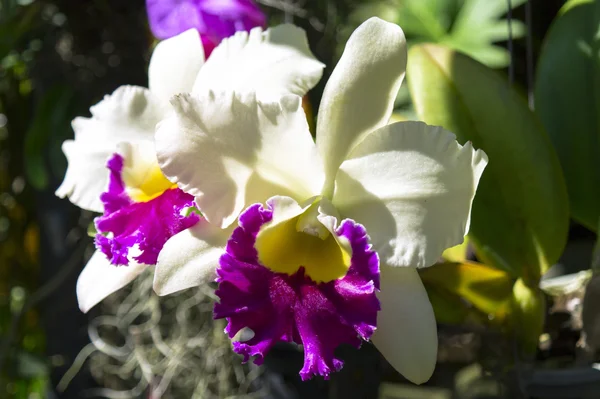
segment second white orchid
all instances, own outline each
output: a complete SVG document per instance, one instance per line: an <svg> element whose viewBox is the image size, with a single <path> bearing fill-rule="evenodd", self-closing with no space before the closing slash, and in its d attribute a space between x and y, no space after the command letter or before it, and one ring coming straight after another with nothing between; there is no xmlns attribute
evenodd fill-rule
<svg viewBox="0 0 600 399"><path fill-rule="evenodd" d="M91 109L92 118L77 118L72 122L76 139L66 141L63 146L69 165L64 181L55 194L66 197L81 208L104 214L95 220L97 230L96 243L98 250L91 258L78 279L77 292L80 309L85 312L107 296L128 283L141 273L147 265L154 265L159 252L169 237L198 224L206 224L196 213L185 215L184 210L193 205L193 197L179 189L163 175L157 164L154 146L155 125L173 112L168 100L172 95L183 92L203 92L209 89L254 88L270 96L285 93L304 94L317 83L321 76L323 65L313 57L308 47L304 31L292 25L281 25L265 31L257 27L250 32L240 32L222 42L205 63L203 47L198 32L193 29L159 43L153 53L149 68L149 87L122 86Z"/></svg>

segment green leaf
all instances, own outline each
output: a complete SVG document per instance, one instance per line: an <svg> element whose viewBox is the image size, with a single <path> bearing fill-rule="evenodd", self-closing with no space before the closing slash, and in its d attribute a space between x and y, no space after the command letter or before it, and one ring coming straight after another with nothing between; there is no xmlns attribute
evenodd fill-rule
<svg viewBox="0 0 600 399"><path fill-rule="evenodd" d="M526 31L526 27L522 22L512 19L509 26L508 19L500 19L508 10L508 2L504 0L465 0L464 4L455 20L452 30L444 43L457 50L461 51L475 59L491 67L500 68L508 65L510 61L510 55L505 48L494 45L492 43L508 40L511 35L513 39L523 37ZM526 0L512 0L511 5L514 9L526 1ZM512 34L509 35L509 28Z"/></svg>
<svg viewBox="0 0 600 399"><path fill-rule="evenodd" d="M497 25L496 21L509 11L509 3L505 0L466 0L457 17L452 30L453 35L463 37L469 40L477 40L477 37L481 35L486 36L488 29L495 30ZM495 37L497 39L508 38L508 21L503 20L501 25L504 25L504 35ZM513 9L524 3L527 0L512 0L510 4ZM516 37L514 30L513 31L513 37ZM514 26L515 21L511 21Z"/></svg>
<svg viewBox="0 0 600 399"><path fill-rule="evenodd" d="M465 323L469 316L470 309L468 305L457 296L454 296L441 289L437 286L430 284L426 284L425 286L428 296L433 308L436 321L439 323L459 325Z"/></svg>
<svg viewBox="0 0 600 399"><path fill-rule="evenodd" d="M431 42L448 45L467 54L490 67L499 68L506 67L510 60L509 52L504 48L493 43L509 40L509 23L503 16L508 12L508 2L504 0L390 0L365 4L357 8L349 18L349 26L343 29L338 42L344 43L354 28L371 16L378 16L385 20L392 21L401 26L406 35L409 46L424 42ZM510 27L514 39L524 36L526 29L525 25L520 21L512 19ZM514 9L527 0L512 0L511 5Z"/></svg>
<svg viewBox="0 0 600 399"><path fill-rule="evenodd" d="M420 275L426 287L435 287L440 291L465 299L484 314L493 314L499 317L504 317L512 295L513 279L504 271L474 262L465 262L461 263L445 263L436 265L432 267L420 270Z"/></svg>
<svg viewBox="0 0 600 399"><path fill-rule="evenodd" d="M475 147L483 149L488 155L489 163L482 177L474 203L469 237L479 258L483 263L507 270L515 277L522 277L537 284L541 275L560 257L566 241L568 225L568 206L566 190L557 157L543 128L520 94L508 86L507 80L488 68L466 56L441 46L431 45L418 45L409 50L407 78L416 110L421 119L430 124L442 126L455 133L461 143L472 141Z"/></svg>
<svg viewBox="0 0 600 399"><path fill-rule="evenodd" d="M96 236L98 233L95 223L93 221L89 223L87 229L87 235L90 237L96 237Z"/></svg>
<svg viewBox="0 0 600 399"><path fill-rule="evenodd" d="M419 36L427 40L435 41L439 40L445 36L450 25L449 15L449 9L452 5L453 1L419 0L417 1L405 0L401 6L397 22L407 33L405 34Z"/></svg>
<svg viewBox="0 0 600 399"><path fill-rule="evenodd" d="M42 98L37 107L30 126L25 136L25 173L30 184L36 189L41 190L45 188L49 182L49 169L46 160L46 156L53 140L52 139L57 136L64 136L65 131L70 131L71 108L73 104L73 93L71 89L57 86L49 90Z"/></svg>
<svg viewBox="0 0 600 399"><path fill-rule="evenodd" d="M543 332L546 310L546 306L545 297L542 292L538 287L529 287L520 279L516 281L513 290L513 297L511 302L510 317L510 322L522 349L526 354L530 355L535 354L539 341L539 337Z"/></svg>
<svg viewBox="0 0 600 399"><path fill-rule="evenodd" d="M442 253L442 258L450 262L454 262L458 263L467 261L467 257L468 251L469 241L466 236L462 244L457 245L453 247L448 248Z"/></svg>
<svg viewBox="0 0 600 399"><path fill-rule="evenodd" d="M561 11L560 15L553 23L546 37L538 64L535 86L535 97L536 111L549 134L558 154L564 172L570 198L572 218L595 232L600 216L600 37L598 33L600 25L600 1L569 1Z"/></svg>

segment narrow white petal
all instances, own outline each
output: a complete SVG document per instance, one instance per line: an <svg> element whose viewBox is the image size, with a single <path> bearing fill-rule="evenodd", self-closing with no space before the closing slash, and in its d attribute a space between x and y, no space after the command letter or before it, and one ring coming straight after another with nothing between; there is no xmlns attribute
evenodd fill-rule
<svg viewBox="0 0 600 399"><path fill-rule="evenodd" d="M196 29L190 29L178 35L162 41L158 43L154 50L150 61L148 73L149 77L149 89L160 98L166 101L173 95L180 93L186 93L191 91L197 76L204 63L205 57L202 43L199 34Z"/></svg>
<svg viewBox="0 0 600 399"><path fill-rule="evenodd" d="M192 227L177 234L168 240L159 254L154 277L154 290L159 295L167 295L178 291L207 283L214 280L216 276L215 271L218 266L220 256L224 253L227 240L234 227L223 230L205 221L201 221Z"/></svg>
<svg viewBox="0 0 600 399"><path fill-rule="evenodd" d="M406 63L406 42L403 31L396 25L375 18L371 18L358 27L347 42L344 52L325 87L318 114L317 133L317 145L324 161L327 180L327 185L324 190L327 195L333 188L333 181L338 168L352 148L357 143L367 134L388 122L391 115L395 98L405 73Z"/></svg>
<svg viewBox="0 0 600 399"><path fill-rule="evenodd" d="M378 295L382 308L378 314L377 323L377 329L374 334L372 340L380 352L393 367L406 378L414 383L419 384L426 382L431 376L436 365L438 343L436 323L433 310L425 289L416 270L412 268L394 268L382 264L381 271L381 290Z"/></svg>
<svg viewBox="0 0 600 399"><path fill-rule="evenodd" d="M75 134L75 140L66 140L62 147L68 161L68 168L63 182L57 190L56 195L62 198L67 197L76 205L84 209L99 212L104 211L99 196L107 188L109 172L106 168L106 162L111 155L117 152L117 144L121 142L131 142L152 141L156 123L163 117L166 104L161 102L146 89L132 86L122 86L112 94L107 96L99 103L91 108L91 118L78 117L71 123Z"/></svg>
<svg viewBox="0 0 600 399"><path fill-rule="evenodd" d="M156 146L159 164L169 180L175 182L185 191L195 196L197 204L207 219L218 226L225 227L231 224L243 209L255 202L262 202L274 195L288 195L303 200L318 193L323 183L322 165L308 128L300 97L289 95L276 102L262 102L257 100L254 94L239 95L231 93L215 94L211 92L200 95L179 95L172 99L175 115L160 123L156 135Z"/></svg>
<svg viewBox="0 0 600 399"><path fill-rule="evenodd" d="M216 91L225 90L235 90L239 92L252 91L266 92L275 95L292 93L302 96L317 84L322 75L324 65L316 59L310 51L304 30L293 25L286 24L277 26L264 31L260 28L255 28L248 32L240 31L230 38L224 39L221 43L213 52L199 74L194 87L194 93L210 90Z"/></svg>
<svg viewBox="0 0 600 399"><path fill-rule="evenodd" d="M77 281L76 292L79 305L82 312L87 313L94 306L110 295L126 285L136 278L147 266L131 262L129 266L115 266L111 264L103 253L96 251L92 256L82 271Z"/></svg>
<svg viewBox="0 0 600 399"><path fill-rule="evenodd" d="M349 159L342 164L336 183L336 190L333 202L343 217L349 217L364 224L382 261L392 266L409 266L424 267L434 264L445 249L461 243L469 227L472 202L482 173L487 163L487 156L482 150L474 150L469 142L464 147L457 143L453 134L439 127L429 126L420 122L399 122L379 129L368 136L352 151Z"/></svg>

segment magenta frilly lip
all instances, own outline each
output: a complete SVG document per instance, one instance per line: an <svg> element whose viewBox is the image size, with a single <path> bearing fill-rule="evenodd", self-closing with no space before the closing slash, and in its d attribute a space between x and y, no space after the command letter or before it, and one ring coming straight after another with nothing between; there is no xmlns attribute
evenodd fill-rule
<svg viewBox="0 0 600 399"><path fill-rule="evenodd" d="M303 381L318 375L328 378L331 373L340 370L344 363L333 354L340 344L349 344L357 348L374 333L380 304L376 294L379 288L379 261L377 253L371 250L366 231L363 226L349 219L343 220L335 232L349 241L352 249L350 266L345 276L325 283L316 283L309 278L300 264L296 274L277 273L260 264L255 244L257 236L262 225L272 220L274 212L268 201L266 207L256 204L249 207L240 215L239 224L228 241L226 252L220 259L220 266L217 270L217 280L219 284L216 294L221 300L214 307L214 318L226 318L228 322L225 332L232 338L243 328L250 328L255 336L244 342L233 342L234 351L244 356L245 363L253 355L255 364L262 364L265 355L276 342L283 341L304 345L304 366L299 373Z"/></svg>
<svg viewBox="0 0 600 399"><path fill-rule="evenodd" d="M174 235L194 225L200 221L200 216L193 212L187 216L181 215L184 209L194 206L194 197L176 188L167 189L160 195L146 202L135 202L127 195L126 188L121 175L124 163L123 156L115 154L106 162L110 173L108 190L102 194L100 198L104 205L104 214L94 220L98 233L95 240L97 248L107 256L111 264L119 266L129 264L129 252L136 245L141 253L133 258L138 263L150 265L155 265L160 251L168 239Z"/></svg>

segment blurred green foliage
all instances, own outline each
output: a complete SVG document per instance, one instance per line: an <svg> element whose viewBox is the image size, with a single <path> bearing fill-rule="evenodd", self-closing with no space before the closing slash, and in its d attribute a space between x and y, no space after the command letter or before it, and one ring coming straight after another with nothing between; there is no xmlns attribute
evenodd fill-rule
<svg viewBox="0 0 600 399"><path fill-rule="evenodd" d="M570 196L572 217L591 230L596 230L600 216L600 41L598 34L600 24L600 2L575 0L567 3L552 25L546 37L537 68L535 87L536 111L548 132L560 159Z"/></svg>
<svg viewBox="0 0 600 399"><path fill-rule="evenodd" d="M40 41L35 38L35 32L39 25L41 5L33 2L6 0L0 2L0 335L2 335L0 385L0 394L13 398L41 398L46 396L48 377L47 361L44 357L45 338L40 325L38 312L33 309L27 310L18 318L20 323L15 325L14 321L21 312L24 305L38 284L39 265L38 261L39 231L36 219L32 192L23 173L24 156L25 152L23 137L30 123L31 116L28 111L32 104L32 86L29 74L29 66L40 47Z"/></svg>
<svg viewBox="0 0 600 399"><path fill-rule="evenodd" d="M514 40L523 37L526 30L525 25L521 21L511 20L510 31L509 35L509 22L502 17L507 13L509 4L506 0L389 0L365 5L353 13L351 17L352 25L357 25L369 17L375 15L401 26L405 33L409 45L427 42L443 44L451 48L458 50L491 67L496 68L506 67L510 61L510 55L506 47L497 44L508 40L510 34ZM514 9L522 4L527 0L512 0L510 4ZM346 36L350 34L353 28L347 27Z"/></svg>
<svg viewBox="0 0 600 399"><path fill-rule="evenodd" d="M526 30L522 21L511 19L509 35L509 21L503 18L507 11L509 3L505 0L386 0L376 2L369 2L357 8L349 17L349 23L340 30L338 53L343 52L343 45L354 29L363 21L372 16L377 16L385 20L396 23L401 26L406 36L409 48L415 44L431 42L441 44L464 53L492 68L502 68L508 66L511 58L505 46L498 44L508 40L510 35L514 40L523 37ZM407 86L402 84L396 100L396 110L409 119L419 120L413 108ZM514 9L526 0L512 0L511 5Z"/></svg>

